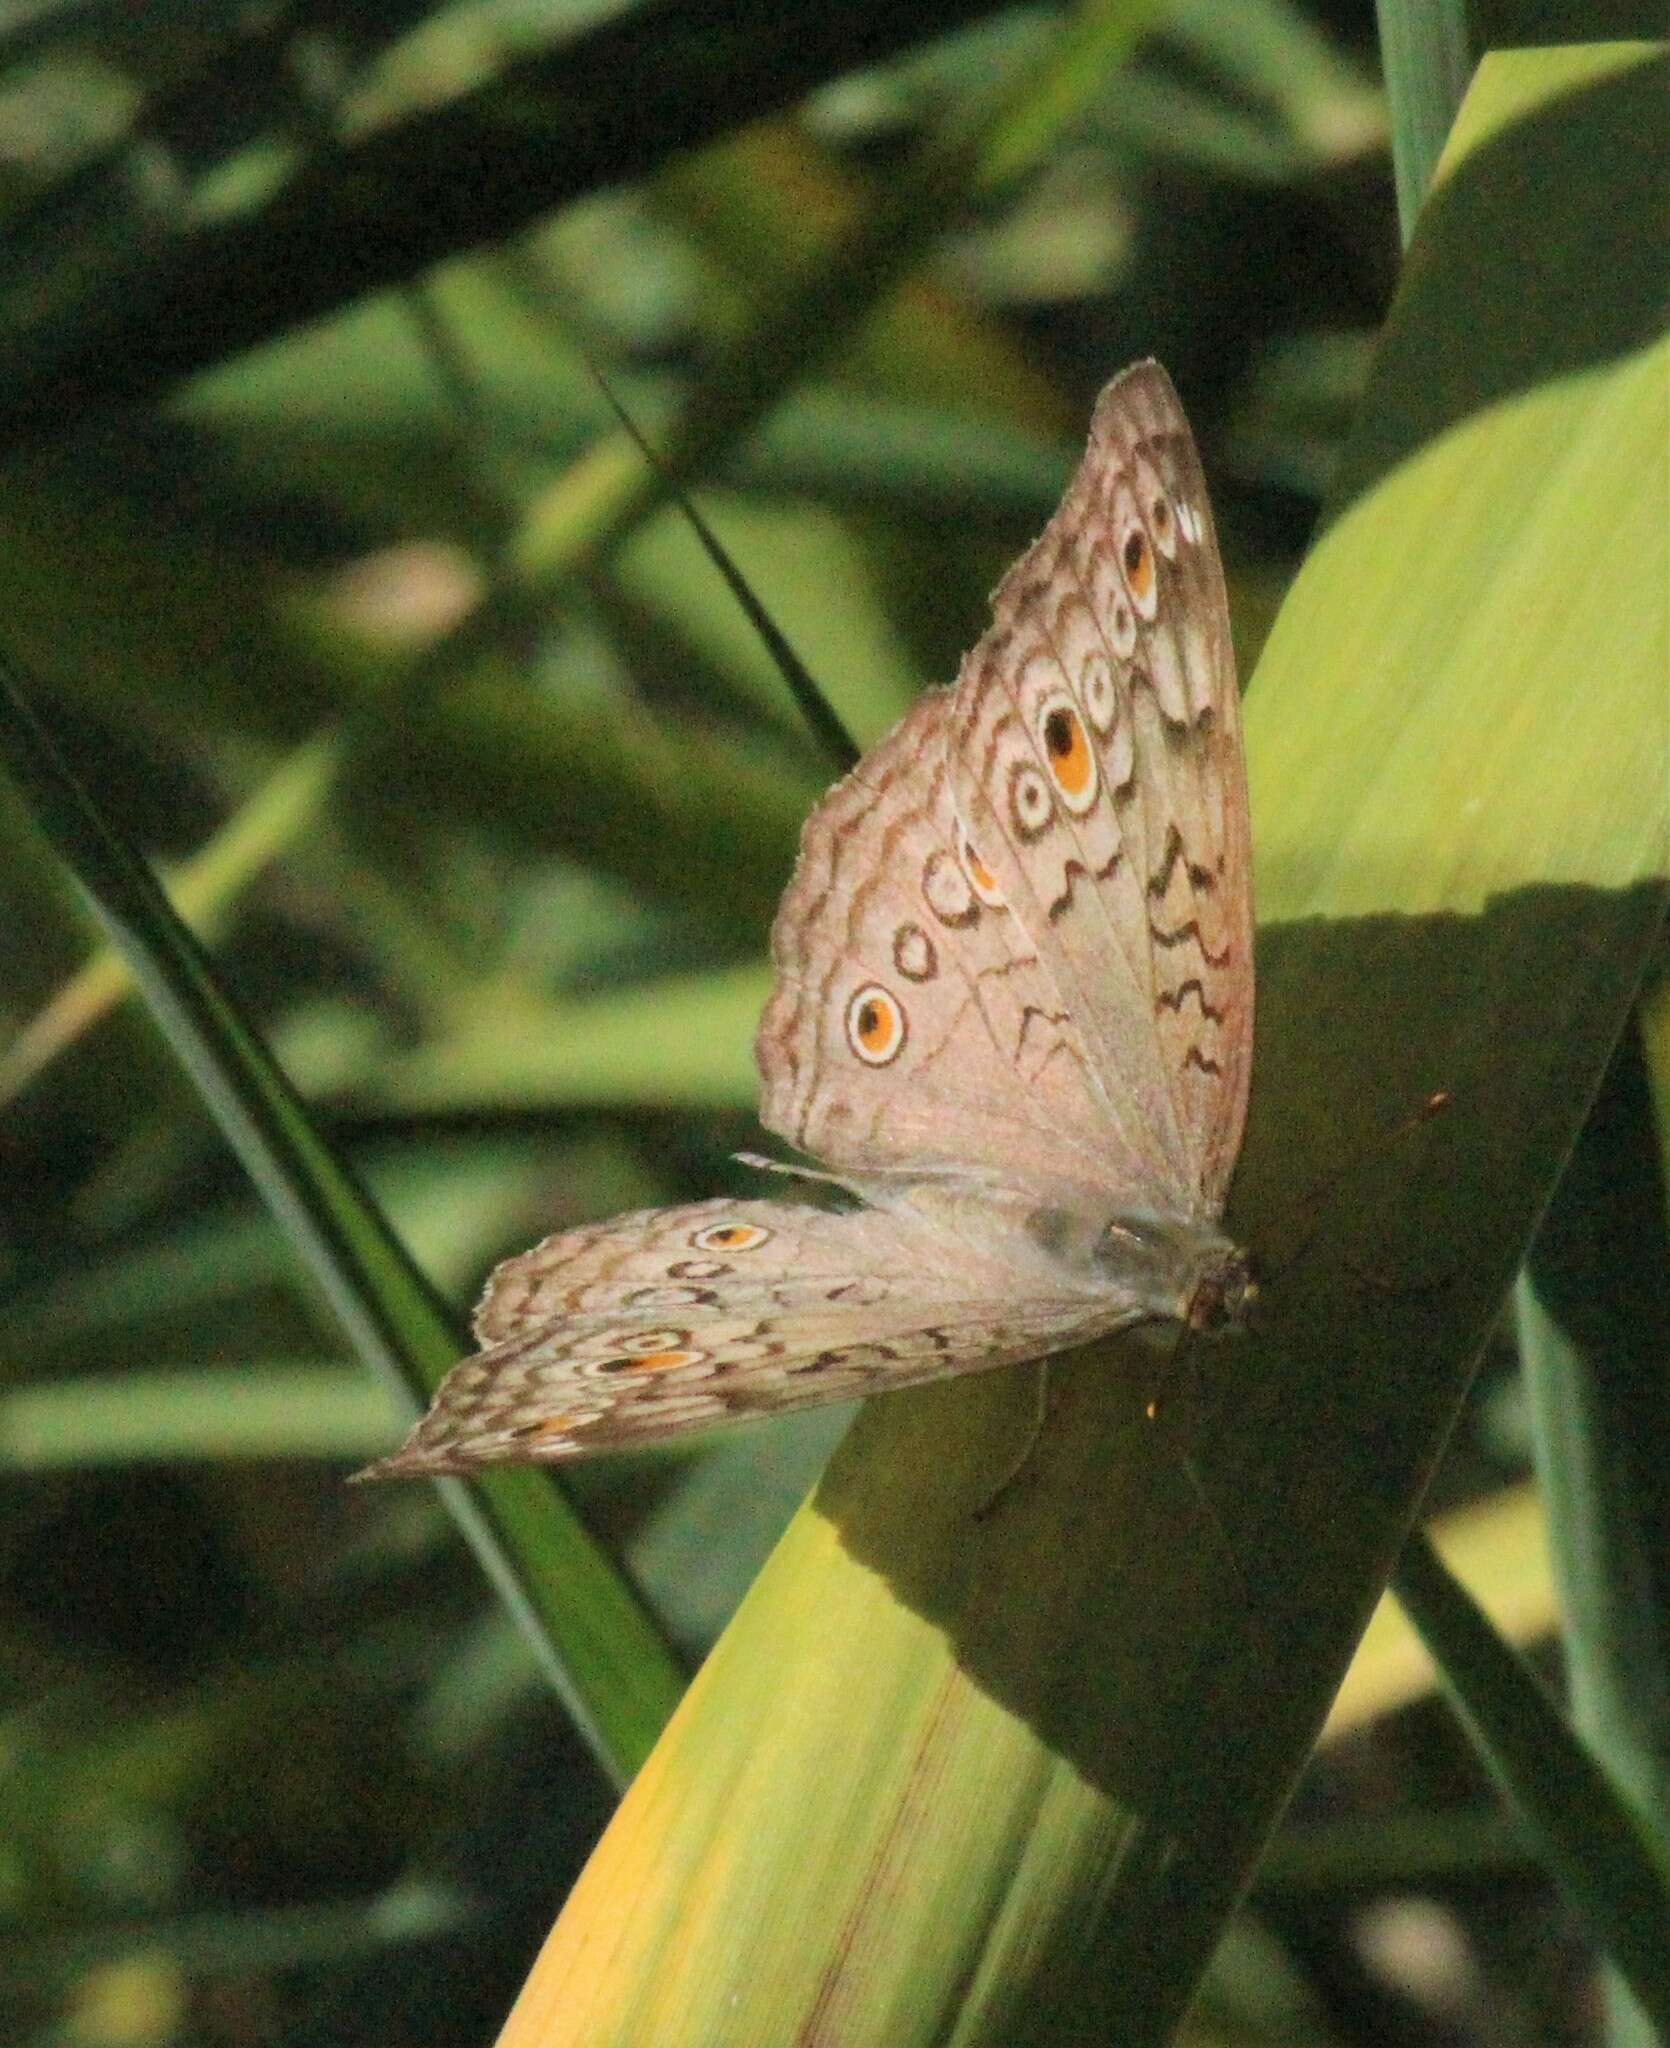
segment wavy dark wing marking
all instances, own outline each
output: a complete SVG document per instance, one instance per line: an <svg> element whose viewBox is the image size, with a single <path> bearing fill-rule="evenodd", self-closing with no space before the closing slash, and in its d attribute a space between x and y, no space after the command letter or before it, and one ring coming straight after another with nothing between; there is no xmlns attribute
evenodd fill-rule
<svg viewBox="0 0 1670 2048"><path fill-rule="evenodd" d="M997 589L993 627L965 661L952 699L950 741L953 795L961 818L1075 1022L1114 1136L1102 1182L1113 1199L1203 1219L1219 1215L1240 1146L1250 1072L1253 992L1249 836L1238 700L1221 567L1200 463L1175 393L1158 365L1143 364L1113 381L1098 401L1087 455L1054 518ZM1076 749L1070 711L1093 758L1088 767Z"/></svg>
<svg viewBox="0 0 1670 2048"><path fill-rule="evenodd" d="M772 933L777 983L756 1037L764 1124L839 1170L982 1177L1065 1199L1099 1189L1109 1135L1071 1008L1022 927L961 850L946 761L947 692L932 692L815 808L804 829L800 856ZM899 1043L869 1050L853 1040L866 990L898 1008Z"/></svg>

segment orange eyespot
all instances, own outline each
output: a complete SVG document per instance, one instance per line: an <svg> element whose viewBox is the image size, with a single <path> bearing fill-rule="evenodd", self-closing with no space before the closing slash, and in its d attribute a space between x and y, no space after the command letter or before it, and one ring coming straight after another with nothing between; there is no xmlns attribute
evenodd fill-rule
<svg viewBox="0 0 1670 2048"><path fill-rule="evenodd" d="M963 866L976 893L983 902L994 908L1004 907L1005 900L993 875L979 856L965 830L960 836L960 849Z"/></svg>
<svg viewBox="0 0 1670 2048"><path fill-rule="evenodd" d="M905 1015L895 998L879 984L871 983L859 989L849 1001L846 1016L846 1033L849 1045L859 1059L872 1066L886 1065L896 1058L905 1041L906 1031Z"/></svg>
<svg viewBox="0 0 1670 2048"><path fill-rule="evenodd" d="M1127 533L1122 548L1121 557L1127 584L1139 608L1145 608L1154 590L1155 575L1153 558L1146 533L1141 526L1133 526Z"/></svg>
<svg viewBox="0 0 1670 2048"><path fill-rule="evenodd" d="M612 1369L635 1372L656 1372L699 1362L703 1354L697 1351L682 1349L670 1349L661 1351L628 1356L617 1363Z"/></svg>
<svg viewBox="0 0 1670 2048"><path fill-rule="evenodd" d="M1095 760L1083 725L1071 703L1058 697L1046 704L1039 725L1041 744L1053 779L1071 809L1082 810L1095 793Z"/></svg>
<svg viewBox="0 0 1670 2048"><path fill-rule="evenodd" d="M567 1411L560 1414L516 1425L508 1433L514 1438L525 1441L545 1439L563 1434L583 1419L579 1411Z"/></svg>
<svg viewBox="0 0 1670 2048"><path fill-rule="evenodd" d="M635 1332L620 1332L600 1340L608 1345L610 1354L599 1359L588 1369L606 1374L665 1370L678 1366L699 1363L705 1354L690 1347L686 1332L676 1329L662 1328Z"/></svg>
<svg viewBox="0 0 1670 2048"><path fill-rule="evenodd" d="M742 1223L723 1223L707 1226L694 1232L687 1241L691 1247L699 1250L736 1252L754 1249L768 1241L773 1233L764 1227Z"/></svg>

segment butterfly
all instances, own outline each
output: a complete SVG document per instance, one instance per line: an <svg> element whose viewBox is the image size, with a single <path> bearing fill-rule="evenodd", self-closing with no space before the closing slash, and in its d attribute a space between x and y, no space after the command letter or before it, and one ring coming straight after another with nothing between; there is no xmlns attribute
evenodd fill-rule
<svg viewBox="0 0 1670 2048"><path fill-rule="evenodd" d="M685 1431L1034 1359L1143 1322L1211 1329L1243 1324L1256 1289L1250 1260L1221 1227L1245 1120L1254 1032L1249 817L1227 597L1201 465L1175 390L1156 362L1120 374L1098 398L1086 454L1052 519L994 592L992 623L948 688L929 692L812 810L771 937L776 979L755 1040L763 1124L818 1160L855 1207L720 1199L636 1212L551 1237L494 1271L474 1321L481 1350L454 1367L405 1443L366 1476L449 1474L489 1463L550 1461L657 1441Z"/></svg>

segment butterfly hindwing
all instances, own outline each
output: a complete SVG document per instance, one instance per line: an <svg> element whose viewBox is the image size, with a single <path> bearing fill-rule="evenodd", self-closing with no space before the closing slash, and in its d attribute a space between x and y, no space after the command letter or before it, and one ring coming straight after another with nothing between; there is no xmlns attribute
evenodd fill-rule
<svg viewBox="0 0 1670 2048"><path fill-rule="evenodd" d="M476 1317L484 1350L455 1367L403 1447L372 1469L373 1476L445 1473L508 1460L548 1462L739 1419L1033 1357L1134 1320L1142 1311L1134 1299L1048 1284L1041 1266L993 1249L990 1232L959 1237L941 1215L914 1209L831 1212L788 1203L715 1201L631 1214L552 1239L498 1268Z"/></svg>

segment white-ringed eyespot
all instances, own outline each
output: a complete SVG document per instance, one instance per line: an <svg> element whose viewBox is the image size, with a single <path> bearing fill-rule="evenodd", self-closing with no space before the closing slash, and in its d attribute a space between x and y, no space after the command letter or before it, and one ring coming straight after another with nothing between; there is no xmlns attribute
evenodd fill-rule
<svg viewBox="0 0 1670 2048"><path fill-rule="evenodd" d="M845 1022L848 1043L855 1055L866 1064L877 1067L888 1064L898 1056L906 1037L905 1013L895 998L878 983L869 983L858 989L848 1003Z"/></svg>
<svg viewBox="0 0 1670 2048"><path fill-rule="evenodd" d="M1083 814L1094 803L1097 792L1097 772L1094 752L1076 708L1065 693L1057 693L1045 700L1038 713L1038 738L1051 776L1068 809L1075 814Z"/></svg>
<svg viewBox="0 0 1670 2048"><path fill-rule="evenodd" d="M935 847L922 867L921 893L937 921L946 927L957 928L973 925L981 913L971 879L964 866L945 847Z"/></svg>
<svg viewBox="0 0 1670 2048"><path fill-rule="evenodd" d="M1006 901L994 877L974 847L965 828L959 828L959 846L962 865L975 892L982 902L993 908L1006 908Z"/></svg>
<svg viewBox="0 0 1670 2048"><path fill-rule="evenodd" d="M1152 619L1156 606L1156 576L1153 552L1145 528L1134 520L1126 529L1120 545L1120 562L1126 584L1138 612L1144 619Z"/></svg>
<svg viewBox="0 0 1670 2048"><path fill-rule="evenodd" d="M585 1418L582 1411L570 1410L558 1414L514 1425L506 1432L509 1437L523 1441L545 1439L562 1435Z"/></svg>
<svg viewBox="0 0 1670 2048"><path fill-rule="evenodd" d="M1170 495L1157 469L1144 453L1139 452L1135 459L1135 484L1139 502L1146 513L1148 529L1154 544L1167 560L1176 559L1178 528Z"/></svg>
<svg viewBox="0 0 1670 2048"><path fill-rule="evenodd" d="M1011 768L1008 787L1008 799L1011 821L1015 833L1024 841L1034 841L1053 825L1055 817L1054 801L1047 778L1029 761L1020 761Z"/></svg>
<svg viewBox="0 0 1670 2048"><path fill-rule="evenodd" d="M748 1223L729 1222L709 1225L693 1232L687 1240L691 1248L709 1252L740 1252L754 1249L769 1241L774 1233L765 1227Z"/></svg>
<svg viewBox="0 0 1670 2048"><path fill-rule="evenodd" d="M903 978L920 983L933 979L939 969L937 951L929 934L916 922L908 922L896 928L892 948L894 965Z"/></svg>
<svg viewBox="0 0 1670 2048"><path fill-rule="evenodd" d="M1105 655L1099 653L1091 656L1084 665L1080 679L1081 690L1090 723L1099 736L1105 737L1112 729L1118 717L1118 695L1111 666Z"/></svg>
<svg viewBox="0 0 1670 2048"><path fill-rule="evenodd" d="M1122 588L1112 607L1109 623L1109 639L1116 656L1127 661L1135 651L1138 635L1137 620Z"/></svg>
<svg viewBox="0 0 1670 2048"><path fill-rule="evenodd" d="M617 1353L629 1356L646 1355L685 1345L688 1333L681 1328L654 1328L647 1330L627 1328L615 1330L593 1341L613 1355Z"/></svg>
<svg viewBox="0 0 1670 2048"><path fill-rule="evenodd" d="M663 1328L644 1331L627 1331L612 1334L601 1341L608 1346L609 1354L589 1367L593 1371L610 1374L628 1371L656 1371L700 1362L705 1354L689 1346L688 1333L682 1329Z"/></svg>

